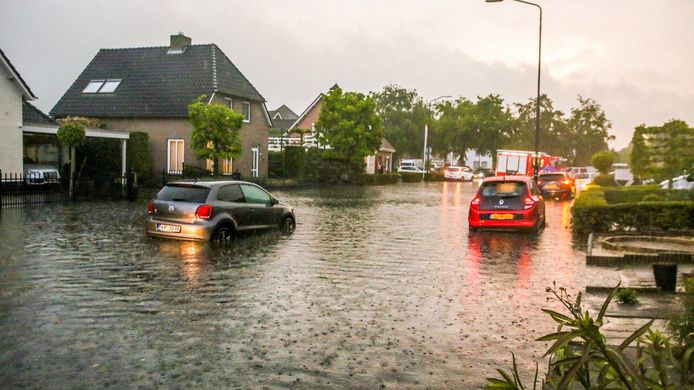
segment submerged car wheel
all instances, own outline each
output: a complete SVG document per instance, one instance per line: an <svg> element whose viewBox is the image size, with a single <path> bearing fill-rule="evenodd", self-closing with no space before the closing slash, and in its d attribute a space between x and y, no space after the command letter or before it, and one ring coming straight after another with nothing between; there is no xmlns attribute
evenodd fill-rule
<svg viewBox="0 0 694 390"><path fill-rule="evenodd" d="M233 229L227 226L222 226L216 230L212 237L212 241L217 242L227 242L232 240L234 235Z"/></svg>
<svg viewBox="0 0 694 390"><path fill-rule="evenodd" d="M294 219L290 217L287 217L282 221L281 226L281 230L283 234L288 235L292 234L295 230L296 226Z"/></svg>

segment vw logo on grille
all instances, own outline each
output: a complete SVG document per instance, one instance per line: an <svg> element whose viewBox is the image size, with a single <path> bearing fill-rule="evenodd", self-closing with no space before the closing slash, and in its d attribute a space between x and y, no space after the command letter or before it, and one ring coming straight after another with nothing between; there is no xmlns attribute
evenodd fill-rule
<svg viewBox="0 0 694 390"><path fill-rule="evenodd" d="M504 204L504 200L502 199L499 200L499 205L503 205ZM172 205L171 207L173 207Z"/></svg>
<svg viewBox="0 0 694 390"><path fill-rule="evenodd" d="M168 210L171 212L173 212L175 209L174 205L169 205Z"/></svg>

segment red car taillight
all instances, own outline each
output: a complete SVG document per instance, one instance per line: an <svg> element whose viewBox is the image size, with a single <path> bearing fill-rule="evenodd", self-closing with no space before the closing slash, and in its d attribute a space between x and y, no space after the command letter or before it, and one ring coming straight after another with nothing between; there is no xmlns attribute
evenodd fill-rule
<svg viewBox="0 0 694 390"><path fill-rule="evenodd" d="M200 205L196 210L195 214L197 218L204 219L209 219L211 216L213 212L214 207L210 205Z"/></svg>
<svg viewBox="0 0 694 390"><path fill-rule="evenodd" d="M535 204L535 200L534 200L530 197L526 197L524 200L524 208L527 209L531 209Z"/></svg>
<svg viewBox="0 0 694 390"><path fill-rule="evenodd" d="M154 203L153 200L151 200L148 205L147 213L150 215L154 213L155 211Z"/></svg>
<svg viewBox="0 0 694 390"><path fill-rule="evenodd" d="M480 199L477 195L471 202L471 207L477 209L479 209L481 200Z"/></svg>

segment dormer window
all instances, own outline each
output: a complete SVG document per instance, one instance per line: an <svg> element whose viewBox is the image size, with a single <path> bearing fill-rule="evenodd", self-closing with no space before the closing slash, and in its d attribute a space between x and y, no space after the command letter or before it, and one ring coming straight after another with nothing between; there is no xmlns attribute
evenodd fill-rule
<svg viewBox="0 0 694 390"><path fill-rule="evenodd" d="M84 87L83 93L113 93L119 85L122 79L107 79L105 80L91 80L85 88Z"/></svg>

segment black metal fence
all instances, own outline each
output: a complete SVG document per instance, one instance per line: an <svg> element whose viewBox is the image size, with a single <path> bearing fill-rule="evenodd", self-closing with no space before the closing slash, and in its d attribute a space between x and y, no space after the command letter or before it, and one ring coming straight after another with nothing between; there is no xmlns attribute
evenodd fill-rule
<svg viewBox="0 0 694 390"><path fill-rule="evenodd" d="M59 202L69 200L69 194L67 188L64 188L57 173L51 172L4 173L0 170L0 208L3 207L20 205Z"/></svg>
<svg viewBox="0 0 694 390"><path fill-rule="evenodd" d="M0 171L0 209L4 207L60 202L64 201L134 199L137 197L138 187L137 178L133 173L125 176L114 175L96 171L82 173L75 178L74 191L70 195L69 186L69 179L60 176L57 172L43 172L7 173Z"/></svg>

